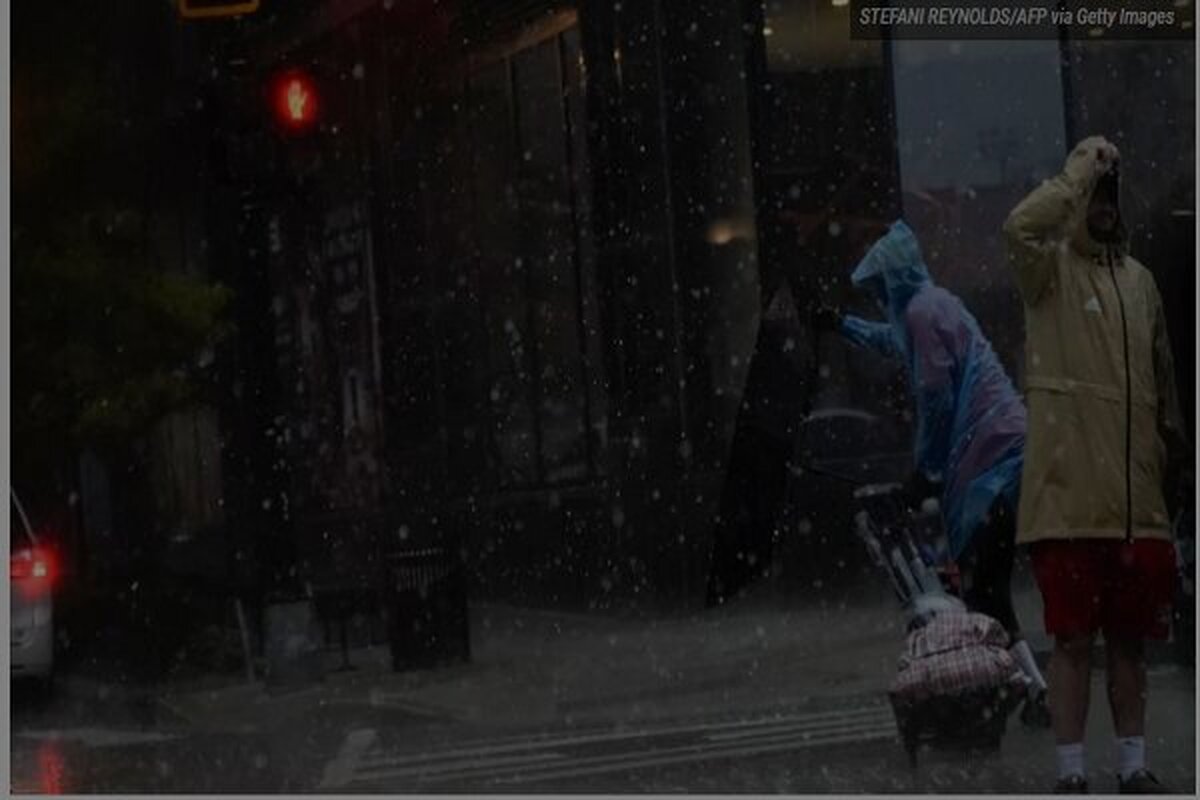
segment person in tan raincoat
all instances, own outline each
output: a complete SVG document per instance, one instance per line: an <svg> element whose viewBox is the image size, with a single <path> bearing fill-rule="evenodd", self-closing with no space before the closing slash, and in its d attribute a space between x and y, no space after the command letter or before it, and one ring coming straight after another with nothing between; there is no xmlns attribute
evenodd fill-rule
<svg viewBox="0 0 1200 800"><path fill-rule="evenodd" d="M1082 742L1088 708L1089 660L1096 633L1104 632L1112 711L1118 740L1119 789L1131 793L1164 791L1146 767L1144 751L1145 679L1143 640L1166 636L1174 584L1175 556L1164 488L1170 453L1178 462L1191 457L1183 433L1161 300L1151 272L1131 256L1119 206L1119 152L1106 139L1095 137L1082 141L1070 155L1062 173L1039 186L1011 212L1003 229L1025 312L1028 431L1018 519L1017 543L1030 545L1034 571L1044 600L1046 629L1056 640L1050 671L1049 700L1058 747L1060 793L1086 792Z"/></svg>

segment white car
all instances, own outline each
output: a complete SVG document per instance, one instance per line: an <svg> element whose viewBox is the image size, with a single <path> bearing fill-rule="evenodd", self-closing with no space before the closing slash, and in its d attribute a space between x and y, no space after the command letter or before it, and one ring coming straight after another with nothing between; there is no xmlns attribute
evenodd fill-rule
<svg viewBox="0 0 1200 800"><path fill-rule="evenodd" d="M54 669L53 592L54 566L51 552L38 540L16 495L12 493L10 497L10 524L11 678L33 678L39 680L45 689L50 687Z"/></svg>

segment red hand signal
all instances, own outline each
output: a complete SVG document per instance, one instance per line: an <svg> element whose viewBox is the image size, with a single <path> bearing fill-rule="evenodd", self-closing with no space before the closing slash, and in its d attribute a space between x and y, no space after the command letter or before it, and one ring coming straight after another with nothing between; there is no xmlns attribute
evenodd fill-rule
<svg viewBox="0 0 1200 800"><path fill-rule="evenodd" d="M312 126L316 121L318 112L319 98L313 81L307 73L294 69L277 75L271 84L270 99L273 112L279 125L294 132L299 132Z"/></svg>

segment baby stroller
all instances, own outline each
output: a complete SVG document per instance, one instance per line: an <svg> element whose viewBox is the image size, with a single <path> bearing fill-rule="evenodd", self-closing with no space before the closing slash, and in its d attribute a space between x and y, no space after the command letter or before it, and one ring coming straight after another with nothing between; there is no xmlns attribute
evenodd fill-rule
<svg viewBox="0 0 1200 800"><path fill-rule="evenodd" d="M908 615L908 636L898 672L889 693L899 732L911 765L916 766L918 752L923 744L987 750L999 749L1008 717L1025 695L1026 680L1008 650L1009 640L999 621L968 611L957 595L957 577L953 568L936 568L933 556L936 548L913 537L914 519L902 499L901 487L895 484L863 485L855 491L855 529L875 564L887 574L898 599Z"/></svg>

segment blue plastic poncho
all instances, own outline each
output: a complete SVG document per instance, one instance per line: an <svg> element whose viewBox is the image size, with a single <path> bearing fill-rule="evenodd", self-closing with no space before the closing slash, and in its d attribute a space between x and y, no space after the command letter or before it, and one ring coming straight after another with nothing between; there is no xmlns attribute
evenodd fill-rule
<svg viewBox="0 0 1200 800"><path fill-rule="evenodd" d="M1026 419L1024 405L974 318L954 295L932 283L914 233L900 220L869 251L851 275L854 286L874 290L889 322L873 322L846 315L840 332L851 342L905 362L916 409L915 466L928 477L943 481L942 509L951 558L959 558L985 519L995 500L1002 495L1016 509L1022 465Z"/></svg>

